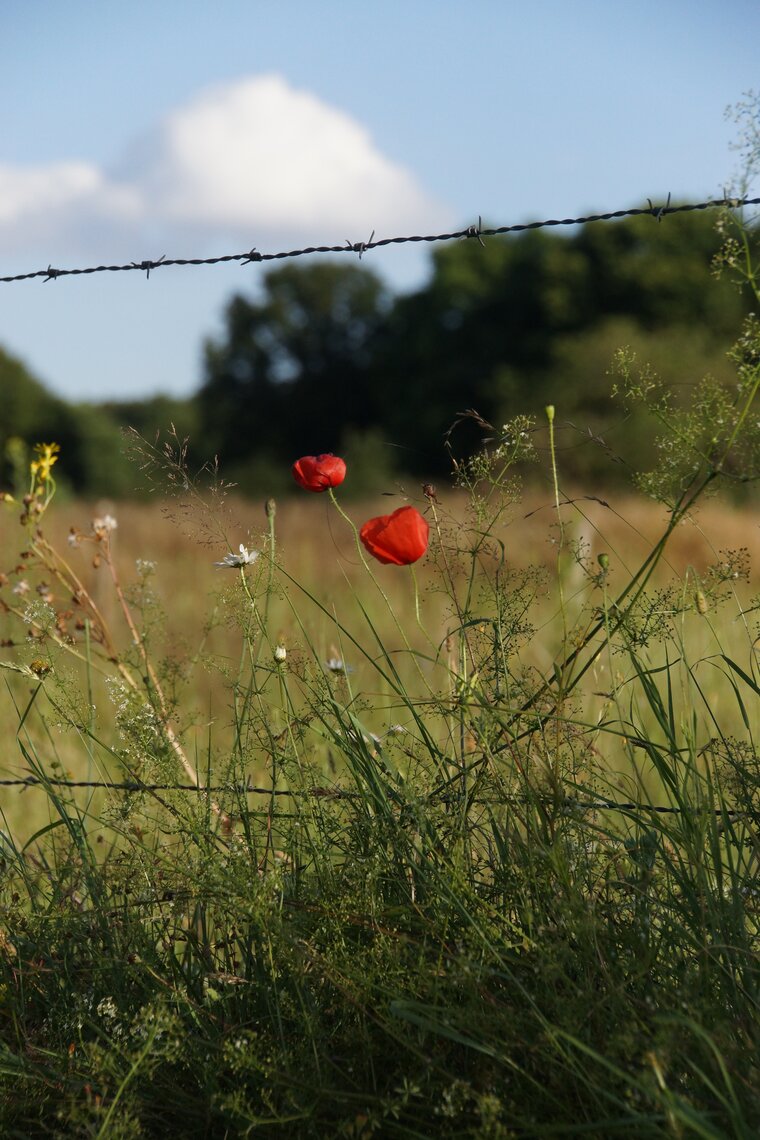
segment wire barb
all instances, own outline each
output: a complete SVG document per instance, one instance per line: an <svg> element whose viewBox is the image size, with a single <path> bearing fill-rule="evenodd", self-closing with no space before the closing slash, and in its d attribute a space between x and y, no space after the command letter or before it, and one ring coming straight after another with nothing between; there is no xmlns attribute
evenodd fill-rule
<svg viewBox="0 0 760 1140"><path fill-rule="evenodd" d="M263 261L263 254L257 250L255 246L246 254L242 255L243 259L240 263L244 266L253 263Z"/></svg>
<svg viewBox="0 0 760 1140"><path fill-rule="evenodd" d="M650 211L652 215L658 223L661 222L664 215L670 212L671 194L672 193L668 192L667 200L665 206L658 207L654 207L651 199L647 198L649 205ZM725 201L725 193L724 195L724 203Z"/></svg>
<svg viewBox="0 0 760 1140"><path fill-rule="evenodd" d="M349 239L346 240L347 249L351 252L357 253L360 261L361 261L363 255L368 249L373 248L373 242L375 234L374 228L367 243L363 241L351 243Z"/></svg>
<svg viewBox="0 0 760 1140"><path fill-rule="evenodd" d="M43 283L46 283L51 280L55 280L59 277L65 274L66 271L54 268L49 264L47 270L45 271L46 275Z"/></svg>
<svg viewBox="0 0 760 1140"><path fill-rule="evenodd" d="M146 271L146 279L149 279L151 270L156 268L165 263L166 253L157 260L144 260L138 263L136 262L132 262L132 268Z"/></svg>
<svg viewBox="0 0 760 1140"><path fill-rule="evenodd" d="M477 226L473 225L466 228L465 235L468 238L475 238L481 247L485 248L485 244L482 239L482 218L479 214Z"/></svg>

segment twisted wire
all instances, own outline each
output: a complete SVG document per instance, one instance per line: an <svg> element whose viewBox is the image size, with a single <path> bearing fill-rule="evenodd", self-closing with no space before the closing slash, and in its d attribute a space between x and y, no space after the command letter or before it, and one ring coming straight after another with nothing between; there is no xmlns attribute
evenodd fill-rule
<svg viewBox="0 0 760 1140"><path fill-rule="evenodd" d="M482 227L481 221L458 231L426 235L414 235L374 239L374 231L369 241L352 242L348 240L343 244L313 246L271 253L262 253L254 247L244 252L204 258L168 258L164 255L156 260L133 261L122 264L100 265L81 268L55 268L50 263L46 269L0 277L0 283L11 283L40 278L45 282L57 280L63 277L101 273L143 271L148 279L152 270L168 267L207 266L235 262L245 265L300 257L315 254L353 253L361 257L368 251L386 246L416 243L432 243L464 239L476 239L482 244L482 238L560 226L571 226L647 215L659 222L668 215L717 208L739 209L744 206L760 204L760 197L753 197L712 199L697 203L670 205L670 194L665 205L655 206L650 199L647 207L628 208L576 217L544 220L493 227Z"/></svg>
<svg viewBox="0 0 760 1140"><path fill-rule="evenodd" d="M334 799L359 799L359 793L346 790L336 786L329 787L317 786L304 790L275 789L251 784L226 784L204 785L173 783L145 783L138 781L71 780L62 778L29 776L0 779L0 787L59 787L73 789L99 789L134 793L168 791L183 791L201 794L219 794L258 795L295 798L310 797ZM648 812L666 815L696 815L703 814L734 818L760 818L760 812L746 809L706 808L690 808L672 805L661 805L635 801L619 801L603 798L585 801L565 796L561 806L572 811L600 811ZM536 797L507 795L509 796L470 800L473 804L510 805L533 803ZM438 795L443 800L455 798Z"/></svg>

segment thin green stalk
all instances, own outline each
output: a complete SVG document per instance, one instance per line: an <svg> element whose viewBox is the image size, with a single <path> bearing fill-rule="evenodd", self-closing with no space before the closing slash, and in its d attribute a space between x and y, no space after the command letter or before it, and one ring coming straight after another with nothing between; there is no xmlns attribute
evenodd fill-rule
<svg viewBox="0 0 760 1140"><path fill-rule="evenodd" d="M567 615L564 594L562 559L564 554L565 538L564 522L561 510L554 428L555 410L554 405L548 405L545 410L549 427L549 447L555 504L559 533L559 542L557 554L557 579L563 630L563 648L565 652L568 642Z"/></svg>
<svg viewBox="0 0 760 1140"><path fill-rule="evenodd" d="M111 1120L118 1104L126 1090L136 1076L139 1070L148 1057L153 1048L155 1039L160 1027L156 1024L149 1033L145 1044L122 1081L110 1104L97 1135L97 1140L108 1137Z"/></svg>

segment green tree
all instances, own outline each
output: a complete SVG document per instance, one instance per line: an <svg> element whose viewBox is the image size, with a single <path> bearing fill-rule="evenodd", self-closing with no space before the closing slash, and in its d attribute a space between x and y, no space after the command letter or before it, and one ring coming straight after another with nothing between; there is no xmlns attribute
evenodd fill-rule
<svg viewBox="0 0 760 1140"><path fill-rule="evenodd" d="M346 432L370 429L378 420L378 404L371 383L371 367L377 338L390 304L389 294L377 276L359 265L325 262L281 267L267 276L261 301L235 295L226 309L224 335L205 345L206 377L198 398L208 442L222 455L242 483L266 462L281 464L304 453L339 449Z"/></svg>
<svg viewBox="0 0 760 1140"><path fill-rule="evenodd" d="M282 471L287 460L302 453L341 449L349 438L358 453L370 432L375 453L401 456L399 466L412 473L431 474L448 466L442 439L459 412L472 407L497 426L519 413L541 414L546 403L556 404L558 418L573 420L587 436L621 421L622 413L611 401L607 369L615 347L610 338L618 332L645 356L648 352L688 399L689 385L708 369L721 373L720 357L737 334L748 305L747 298L711 271L721 241L712 217L702 212L667 215L660 224L651 216L584 225L573 232L546 229L478 242L470 240L435 247L430 278L418 291L391 299L379 279L357 262L293 263L269 273L260 300L235 296L227 307L224 334L206 344L206 376L199 399L208 451L218 451L232 477L251 488L263 472ZM467 453L480 434L472 420L454 436L455 451ZM585 454L577 458L576 471L583 474L594 461ZM632 443L636 434L626 431L620 435Z"/></svg>
<svg viewBox="0 0 760 1140"><path fill-rule="evenodd" d="M441 439L458 411L470 406L497 424L523 411L540 415L547 402L556 404L559 414L584 417L589 410L620 418L609 399L610 384L598 350L609 346L609 331L617 323L643 351L653 344L659 361L667 356L667 373L674 382L684 386L700 377L694 346L707 367L730 345L748 308L748 299L712 273L712 263L721 241L711 217L688 212L666 217L660 225L647 216L611 223L589 223L569 236L546 229L487 241L484 249L475 240L439 247L434 254L432 277L423 289L396 302L382 349L382 370L386 378L385 431L395 442L416 449L421 470L441 455ZM473 440L465 435L459 446L465 451Z"/></svg>
<svg viewBox="0 0 760 1140"><path fill-rule="evenodd" d="M0 422L0 458L3 464L2 475L3 484L8 485L14 477L12 458L19 450L7 447L10 440L23 440L29 449L36 441L59 442L64 459L56 471L56 478L78 493L94 495L116 495L128 493L135 480L121 452L121 441L118 427L106 411L95 405L73 405L52 394L37 380L20 360L0 349L0 389L3 395L2 418Z"/></svg>

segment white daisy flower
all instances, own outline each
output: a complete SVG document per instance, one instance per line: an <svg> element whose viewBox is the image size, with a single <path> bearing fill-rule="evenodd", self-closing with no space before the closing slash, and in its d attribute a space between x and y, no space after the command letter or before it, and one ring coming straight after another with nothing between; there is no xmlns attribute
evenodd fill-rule
<svg viewBox="0 0 760 1140"><path fill-rule="evenodd" d="M256 561L259 556L259 552L255 551L248 551L244 545L240 544L239 549L239 553L228 553L221 562L216 562L215 566L222 568L239 568L247 565L251 565Z"/></svg>

